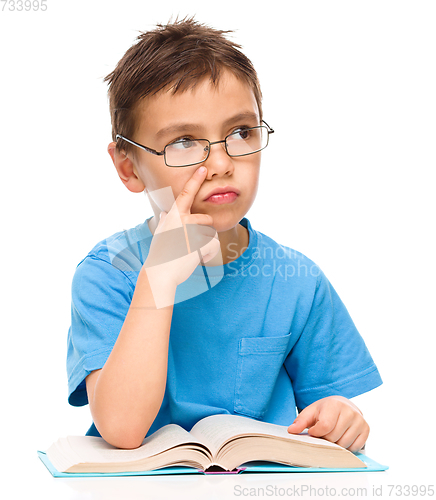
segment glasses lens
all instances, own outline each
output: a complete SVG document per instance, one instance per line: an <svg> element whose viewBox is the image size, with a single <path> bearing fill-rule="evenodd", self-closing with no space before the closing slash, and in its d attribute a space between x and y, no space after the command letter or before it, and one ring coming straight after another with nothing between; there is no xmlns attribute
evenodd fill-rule
<svg viewBox="0 0 436 500"><path fill-rule="evenodd" d="M227 137L226 141L227 151L230 156L242 156L254 153L263 149L268 145L268 129L264 126L259 126L259 127L244 129L240 129Z"/></svg>
<svg viewBox="0 0 436 500"><path fill-rule="evenodd" d="M207 156L209 147L208 141L204 140L192 140L188 138L185 138L170 144L165 147L165 161L168 166L187 166L203 162Z"/></svg>

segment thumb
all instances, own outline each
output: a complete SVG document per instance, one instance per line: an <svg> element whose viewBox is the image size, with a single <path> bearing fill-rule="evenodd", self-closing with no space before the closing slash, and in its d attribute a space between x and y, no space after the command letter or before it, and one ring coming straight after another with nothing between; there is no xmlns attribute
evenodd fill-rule
<svg viewBox="0 0 436 500"><path fill-rule="evenodd" d="M316 423L317 419L317 410L314 405L310 405L304 409L297 417L294 421L288 428L288 432L292 434L297 434L301 433L304 429L309 428Z"/></svg>

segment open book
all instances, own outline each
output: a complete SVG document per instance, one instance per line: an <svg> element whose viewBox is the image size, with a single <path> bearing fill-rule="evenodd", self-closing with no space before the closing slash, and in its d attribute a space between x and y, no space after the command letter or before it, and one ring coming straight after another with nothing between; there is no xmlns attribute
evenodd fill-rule
<svg viewBox="0 0 436 500"><path fill-rule="evenodd" d="M256 461L265 461L301 467L356 469L365 468L366 464L354 454L336 444L304 434L292 435L287 432L287 427L263 422L240 416L230 415L212 415L201 420L188 432L178 425L172 424L166 425L145 439L140 447L132 450L119 449L109 444L99 437L83 436L72 436L58 439L46 452L48 458L57 471L69 473L93 473L139 472L177 466L191 467L204 471L222 470L231 471L247 462Z"/></svg>

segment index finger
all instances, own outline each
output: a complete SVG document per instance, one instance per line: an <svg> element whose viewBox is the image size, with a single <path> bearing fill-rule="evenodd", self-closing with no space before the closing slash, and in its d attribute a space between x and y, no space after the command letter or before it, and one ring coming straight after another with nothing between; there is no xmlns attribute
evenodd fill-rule
<svg viewBox="0 0 436 500"><path fill-rule="evenodd" d="M298 434L302 432L305 428L310 428L317 423L318 412L314 404L308 406L303 410L301 412L294 421L288 428L288 432L294 434Z"/></svg>
<svg viewBox="0 0 436 500"><path fill-rule="evenodd" d="M205 177L206 169L205 167L199 167L194 173L191 178L187 181L184 187L180 193L175 200L178 210L180 214L190 214L192 205L195 197L199 190L199 189L203 182Z"/></svg>

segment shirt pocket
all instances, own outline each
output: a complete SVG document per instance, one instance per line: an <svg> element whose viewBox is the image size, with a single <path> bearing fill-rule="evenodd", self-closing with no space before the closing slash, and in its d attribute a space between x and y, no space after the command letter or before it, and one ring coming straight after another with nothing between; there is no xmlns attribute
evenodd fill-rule
<svg viewBox="0 0 436 500"><path fill-rule="evenodd" d="M239 342L239 352L237 366L234 408L234 412L251 417L261 419L267 410L280 370L284 363L291 333L285 336L275 337L242 338Z"/></svg>

